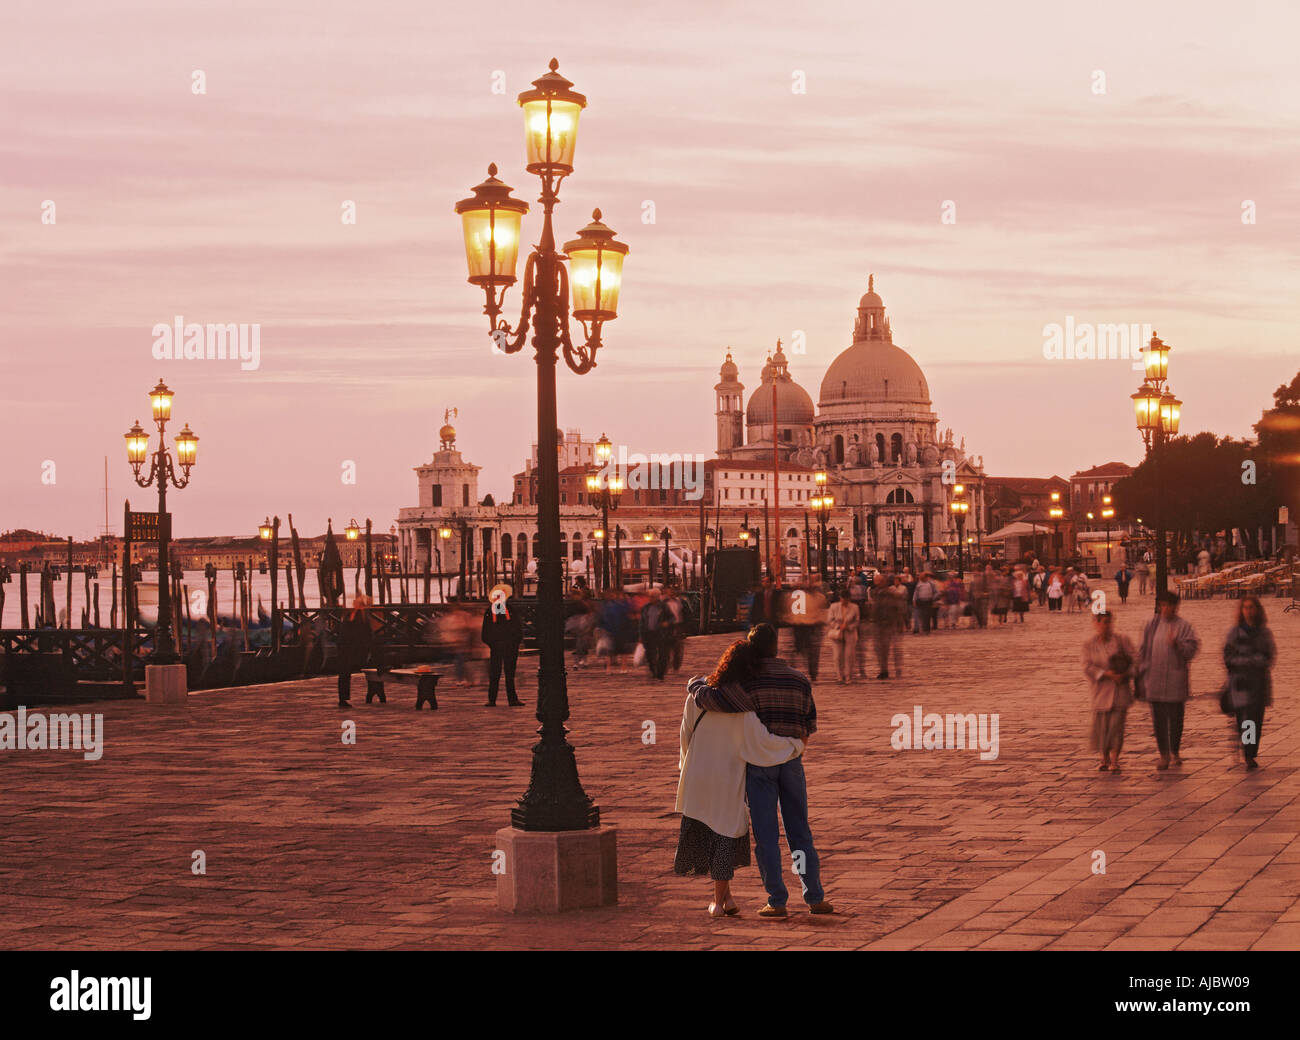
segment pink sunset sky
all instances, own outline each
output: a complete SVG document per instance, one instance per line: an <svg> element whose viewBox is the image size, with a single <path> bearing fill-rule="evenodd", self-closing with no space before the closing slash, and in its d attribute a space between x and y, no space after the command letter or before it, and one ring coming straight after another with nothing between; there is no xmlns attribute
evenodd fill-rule
<svg viewBox="0 0 1300 1040"><path fill-rule="evenodd" d="M1049 322L1150 323L1172 347L1171 386L1184 399L1183 429L1246 436L1276 387L1300 370L1297 257L1300 241L1298 9L1287 3L658 3L200 2L9 2L0 8L1 247L0 524L91 537L102 523L104 455L116 531L124 496L149 509L154 498L131 484L121 434L147 414L147 391L161 375L176 392L174 415L202 438L193 484L171 499L177 535L252 533L267 512L290 513L307 534L369 515L383 531L417 492L413 468L431 457L445 408L458 407L459 448L482 469L479 491L505 498L535 436L535 369L529 351L508 358L492 353L480 291L466 284L460 224L452 209L495 161L520 198L536 199L536 180L523 172L522 117L514 99L553 57L589 100L556 226L562 242L598 207L630 249L620 310L592 375L559 374L560 424L643 451L713 453L714 381L728 345L751 392L768 349L802 329L808 352L790 356L792 374L816 399L823 371L849 343L856 303L873 271L899 343L923 366L938 417L994 475L1043 476L1141 456L1129 398L1141 379L1126 361L1046 361L1043 328ZM247 372L233 361L155 361L152 326L186 321L261 323L261 367ZM344 200L356 202L356 225L340 222ZM356 462L356 485L341 483L344 460ZM955 202L956 223L940 223L944 200ZM1244 201L1255 202L1256 224L1242 223ZM55 202L56 223L42 223L44 201Z"/></svg>

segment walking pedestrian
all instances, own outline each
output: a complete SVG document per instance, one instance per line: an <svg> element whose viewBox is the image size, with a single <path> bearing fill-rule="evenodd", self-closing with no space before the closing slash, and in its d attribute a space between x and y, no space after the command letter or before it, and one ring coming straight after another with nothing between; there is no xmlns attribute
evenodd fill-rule
<svg viewBox="0 0 1300 1040"><path fill-rule="evenodd" d="M659 589L651 588L647 602L641 608L639 619L639 638L644 649L645 659L651 677L661 682L665 676L669 649L666 638L669 618Z"/></svg>
<svg viewBox="0 0 1300 1040"><path fill-rule="evenodd" d="M926 571L921 573L913 592L913 631L922 634L930 634L934 616L934 608L939 599L939 588L930 572Z"/></svg>
<svg viewBox="0 0 1300 1040"><path fill-rule="evenodd" d="M1123 746L1127 711L1133 700L1132 677L1136 662L1136 653L1132 643L1127 637L1113 633L1113 615L1104 611L1095 615L1095 633L1083 645L1083 670L1091 685L1092 724L1090 728L1090 748L1100 755L1099 771L1119 770L1119 756Z"/></svg>
<svg viewBox="0 0 1300 1040"><path fill-rule="evenodd" d="M838 601L829 608L827 633L832 645L832 651L837 681L845 684L853 678L860 617L859 606L853 602L849 589L843 589L840 594Z"/></svg>
<svg viewBox="0 0 1300 1040"><path fill-rule="evenodd" d="M1122 604L1126 603L1129 592L1131 582L1134 576L1134 573L1126 563L1121 565L1120 569L1116 572L1115 578L1117 586L1117 591Z"/></svg>
<svg viewBox="0 0 1300 1040"><path fill-rule="evenodd" d="M1016 570L1012 580L1012 607L1019 623L1024 623L1029 607L1030 587L1028 578L1024 570Z"/></svg>
<svg viewBox="0 0 1300 1040"><path fill-rule="evenodd" d="M1064 581L1059 571L1053 571L1047 589L1048 610L1060 612L1064 595Z"/></svg>
<svg viewBox="0 0 1300 1040"><path fill-rule="evenodd" d="M370 654L372 638L372 630L369 616L370 598L363 594L358 594L353 601L352 607L340 623L337 642L338 660L338 678L337 682L338 708L350 708L351 674L364 668Z"/></svg>
<svg viewBox="0 0 1300 1040"><path fill-rule="evenodd" d="M1150 571L1151 554L1147 550L1135 568L1139 583L1139 594L1143 596L1147 594L1147 588Z"/></svg>
<svg viewBox="0 0 1300 1040"><path fill-rule="evenodd" d="M1224 662L1228 672L1228 680L1224 695L1227 701L1226 707L1235 715L1236 727L1247 769L1252 770L1258 768L1257 758L1265 710L1272 702L1271 670L1276 660L1276 645L1261 602L1255 595L1247 595L1241 599L1234 627L1229 631L1223 650Z"/></svg>
<svg viewBox="0 0 1300 1040"><path fill-rule="evenodd" d="M1189 696L1189 664L1199 650L1199 640L1191 624L1178 616L1179 598L1175 593L1167 592L1159 596L1159 614L1146 623L1139 655L1138 672L1146 700L1150 703L1159 757L1158 770L1168 770L1171 757L1175 765L1182 765L1180 749L1184 718L1185 704Z"/></svg>
<svg viewBox="0 0 1300 1040"><path fill-rule="evenodd" d="M907 613L906 590L899 578L895 575L887 586L883 574L877 574L882 584L874 601L872 618L878 671L877 679L890 679L889 667L892 650L895 677L901 677L902 651L901 635L906 626Z"/></svg>

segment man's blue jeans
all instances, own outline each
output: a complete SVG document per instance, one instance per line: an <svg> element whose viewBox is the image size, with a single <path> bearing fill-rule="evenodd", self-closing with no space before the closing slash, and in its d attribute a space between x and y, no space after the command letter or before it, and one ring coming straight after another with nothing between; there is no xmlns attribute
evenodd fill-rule
<svg viewBox="0 0 1300 1040"><path fill-rule="evenodd" d="M770 906L784 907L788 899L788 891L782 875L777 814L778 806L791 853L802 852L803 866L801 877L804 900L809 906L823 901L824 895L820 880L818 855L815 849L808 821L808 805L805 776L801 758L795 758L780 765L766 767L747 765L746 789L755 841L755 855Z"/></svg>

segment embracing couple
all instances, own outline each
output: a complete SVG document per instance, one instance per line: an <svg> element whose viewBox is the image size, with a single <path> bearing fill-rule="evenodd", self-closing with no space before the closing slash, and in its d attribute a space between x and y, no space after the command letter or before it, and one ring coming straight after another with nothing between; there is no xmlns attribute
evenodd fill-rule
<svg viewBox="0 0 1300 1040"><path fill-rule="evenodd" d="M818 858L808 822L808 803L802 756L807 741L816 728L816 711L809 679L777 657L777 633L768 623L753 627L747 638L730 645L709 678L691 678L681 724L680 780L675 809L683 815L674 869L678 874L708 874L714 881L715 897L707 912L715 918L740 913L729 887L736 867L750 865L748 825L752 821L759 872L769 899L758 916L786 919L788 894L781 870L778 807L792 857L792 868L800 876L804 899L813 914L832 914L820 882Z"/></svg>

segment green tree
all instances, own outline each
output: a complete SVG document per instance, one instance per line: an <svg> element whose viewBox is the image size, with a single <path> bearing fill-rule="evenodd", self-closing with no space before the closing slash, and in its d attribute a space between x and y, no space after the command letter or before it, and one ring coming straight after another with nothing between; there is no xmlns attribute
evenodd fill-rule
<svg viewBox="0 0 1300 1040"><path fill-rule="evenodd" d="M1278 387L1273 394L1274 406L1263 413L1260 421L1253 426L1259 440L1256 452L1260 485L1276 505L1288 506L1291 523L1300 522L1300 373L1288 384ZM1276 514L1267 522L1276 524Z"/></svg>

